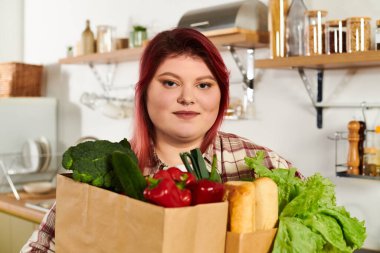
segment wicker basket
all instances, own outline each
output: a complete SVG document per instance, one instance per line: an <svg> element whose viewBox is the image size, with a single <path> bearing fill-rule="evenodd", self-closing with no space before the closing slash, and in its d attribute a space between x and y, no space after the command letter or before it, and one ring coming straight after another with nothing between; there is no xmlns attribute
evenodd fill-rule
<svg viewBox="0 0 380 253"><path fill-rule="evenodd" d="M43 66L39 65L35 65L20 63L12 62L10 63L0 63L0 97L10 97L33 96L41 96L41 90Z"/></svg>

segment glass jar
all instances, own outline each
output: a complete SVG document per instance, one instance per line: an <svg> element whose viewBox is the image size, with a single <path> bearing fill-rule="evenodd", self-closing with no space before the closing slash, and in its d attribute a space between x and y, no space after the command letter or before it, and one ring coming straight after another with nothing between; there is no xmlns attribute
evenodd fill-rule
<svg viewBox="0 0 380 253"><path fill-rule="evenodd" d="M327 22L326 23L326 54L342 53L346 52L346 21L344 20L331 20Z"/></svg>
<svg viewBox="0 0 380 253"><path fill-rule="evenodd" d="M347 51L350 53L354 52L358 52L369 51L371 48L371 26L370 24L371 18L367 17L353 17L347 19Z"/></svg>
<svg viewBox="0 0 380 253"><path fill-rule="evenodd" d="M306 11L305 18L306 27L305 30L306 54L306 55L310 55L323 54L325 51L325 20L327 15L327 11L321 10L309 10L311 11Z"/></svg>
<svg viewBox="0 0 380 253"><path fill-rule="evenodd" d="M377 160L376 155L377 151L376 148L372 147L366 147L368 148L364 148L363 163L363 175L371 176L375 176L377 175L376 168L377 167L376 164Z"/></svg>
<svg viewBox="0 0 380 253"><path fill-rule="evenodd" d="M375 42L375 48L376 50L380 50L380 20L377 20L376 23L376 27Z"/></svg>
<svg viewBox="0 0 380 253"><path fill-rule="evenodd" d="M148 40L147 28L144 26L139 25L135 25L130 33L129 43L129 47L132 48L143 47Z"/></svg>
<svg viewBox="0 0 380 253"><path fill-rule="evenodd" d="M271 58L282 57L286 57L286 33L285 29L286 23L285 25L286 16L288 12L288 0L269 0L268 4L269 18L268 26L269 30L270 44L270 48Z"/></svg>
<svg viewBox="0 0 380 253"><path fill-rule="evenodd" d="M110 52L115 50L116 46L114 36L115 29L113 27L105 25L102 25L97 27L97 39L96 43L97 47L97 52L100 53Z"/></svg>

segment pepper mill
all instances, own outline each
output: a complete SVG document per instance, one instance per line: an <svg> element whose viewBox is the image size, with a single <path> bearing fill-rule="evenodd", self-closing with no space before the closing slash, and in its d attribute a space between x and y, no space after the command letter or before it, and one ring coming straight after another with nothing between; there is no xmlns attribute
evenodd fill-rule
<svg viewBox="0 0 380 253"><path fill-rule="evenodd" d="M357 121L350 121L348 125L348 132L349 130L348 136L349 146L347 162L348 169L347 173L350 174L355 175L359 175L359 167L360 163L359 146L360 136L359 132L360 128L360 123Z"/></svg>

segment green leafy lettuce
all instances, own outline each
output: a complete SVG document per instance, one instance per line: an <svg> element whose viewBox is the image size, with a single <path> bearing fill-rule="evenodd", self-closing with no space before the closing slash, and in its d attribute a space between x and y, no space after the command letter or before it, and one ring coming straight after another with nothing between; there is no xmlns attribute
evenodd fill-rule
<svg viewBox="0 0 380 253"><path fill-rule="evenodd" d="M340 207L336 205L335 191L335 185L328 179L323 177L318 173L304 180L297 177L295 168L285 169L276 169L270 170L264 166L264 152L259 151L255 157L246 157L245 161L248 166L253 169L257 177L268 177L274 180L278 186L279 192L279 225L273 248L273 253L298 252L302 253L315 252L352 252L356 249L362 246L366 237L366 230L364 225L364 221L359 221L356 217L351 217L344 207Z"/></svg>

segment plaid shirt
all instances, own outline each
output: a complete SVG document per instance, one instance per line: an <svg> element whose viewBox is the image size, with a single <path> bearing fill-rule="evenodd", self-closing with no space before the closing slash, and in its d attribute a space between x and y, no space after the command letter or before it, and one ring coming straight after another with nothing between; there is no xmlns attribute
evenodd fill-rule
<svg viewBox="0 0 380 253"><path fill-rule="evenodd" d="M288 168L292 166L290 162L287 161L271 150L265 147L257 145L246 139L233 134L227 133L219 132L214 143L209 146L203 155L209 170L211 170L212 156L216 154L218 162L218 169L224 182L228 181L237 180L244 178L255 178L254 171L247 166L244 161L244 157L251 157L256 155L256 152L261 150L265 152L264 164L268 169L281 168ZM38 230L34 232L28 242L20 252L55 252L55 243L54 239L55 235L55 204L48 214L47 213ZM156 155L155 156L158 165L147 170L148 174L152 174L160 169L167 167L165 164L160 161ZM299 173L298 176L302 177Z"/></svg>

